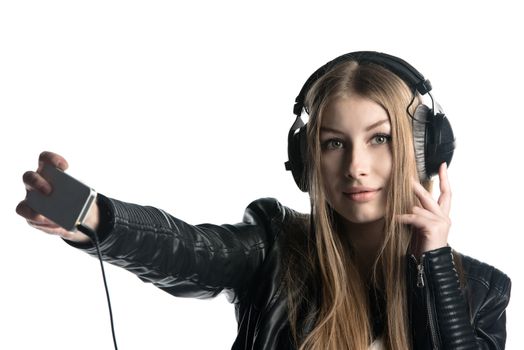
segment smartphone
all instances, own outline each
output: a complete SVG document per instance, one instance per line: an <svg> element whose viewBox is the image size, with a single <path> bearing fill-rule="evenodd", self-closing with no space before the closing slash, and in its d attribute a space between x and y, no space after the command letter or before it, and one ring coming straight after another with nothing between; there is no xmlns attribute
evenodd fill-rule
<svg viewBox="0 0 524 350"><path fill-rule="evenodd" d="M26 198L27 204L34 210L69 231L76 231L76 227L83 222L92 204L95 200L97 195L96 191L57 168L51 165L45 164L41 174L52 186L52 191L49 195L45 195L37 191L29 191Z"/></svg>

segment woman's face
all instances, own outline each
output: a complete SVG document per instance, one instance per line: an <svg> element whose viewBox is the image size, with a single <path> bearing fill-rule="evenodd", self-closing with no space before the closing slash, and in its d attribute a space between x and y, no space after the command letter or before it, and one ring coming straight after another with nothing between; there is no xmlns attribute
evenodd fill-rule
<svg viewBox="0 0 524 350"><path fill-rule="evenodd" d="M323 117L320 133L321 151L321 169L324 181L324 188L328 202L342 217L353 223L367 223L383 218L385 214L387 186L392 167L391 138L391 125L386 111L378 104L367 98L352 94L347 97L339 98L328 105Z"/></svg>

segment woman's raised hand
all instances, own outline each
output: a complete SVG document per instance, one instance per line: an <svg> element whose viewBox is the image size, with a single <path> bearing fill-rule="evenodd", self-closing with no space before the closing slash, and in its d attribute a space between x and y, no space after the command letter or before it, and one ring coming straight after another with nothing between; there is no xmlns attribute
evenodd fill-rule
<svg viewBox="0 0 524 350"><path fill-rule="evenodd" d="M90 240L88 236L78 231L73 232L66 230L32 209L25 200L20 202L16 208L16 212L27 220L28 224L47 233L57 235L65 239L78 242L86 242ZM49 195L53 190L51 184L41 175L45 163L64 171L68 168L68 162L61 156L52 152L42 152L39 157L39 165L36 171L26 171L23 175L23 181L25 185L27 193L31 191L38 191L45 195ZM98 223L98 207L95 202L91 207L88 214L86 222L92 228L96 230Z"/></svg>
<svg viewBox="0 0 524 350"><path fill-rule="evenodd" d="M451 191L447 171L446 162L439 167L439 180L440 196L436 202L430 193L416 180L412 181L415 194L420 202L420 206L414 206L411 214L405 214L399 216L401 222L405 224L410 224L415 228L416 240L416 251L414 252L418 257L425 252L447 246L449 230L451 225L451 221L449 217L451 202Z"/></svg>

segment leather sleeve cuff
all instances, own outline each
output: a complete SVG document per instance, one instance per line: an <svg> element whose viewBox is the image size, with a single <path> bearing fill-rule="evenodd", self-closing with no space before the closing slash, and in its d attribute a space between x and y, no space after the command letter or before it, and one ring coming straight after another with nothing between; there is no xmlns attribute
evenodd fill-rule
<svg viewBox="0 0 524 350"><path fill-rule="evenodd" d="M430 284L436 311L436 316L439 329L439 335L444 349L476 349L476 340L473 329L469 319L466 303L461 290L459 278L455 265L452 249L448 246L424 253L424 263Z"/></svg>

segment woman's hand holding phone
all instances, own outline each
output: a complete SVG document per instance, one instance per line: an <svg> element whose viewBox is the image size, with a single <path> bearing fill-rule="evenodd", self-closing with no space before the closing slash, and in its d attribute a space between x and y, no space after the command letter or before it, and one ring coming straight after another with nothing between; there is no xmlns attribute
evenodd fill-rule
<svg viewBox="0 0 524 350"><path fill-rule="evenodd" d="M45 196L49 196L53 190L52 186L43 175L44 167L49 166L54 167L64 171L68 168L68 162L61 156L52 152L42 152L39 157L39 165L37 171L26 171L23 176L23 181L27 190L25 199L19 203L16 208L16 212L27 220L28 224L47 233L57 235L68 240L78 242L87 242L91 239L86 235L78 231L69 231L32 209L28 202L28 196L32 195L31 191L36 191ZM99 210L95 200L93 201L84 220L84 224L96 231L99 220Z"/></svg>

